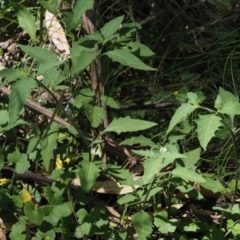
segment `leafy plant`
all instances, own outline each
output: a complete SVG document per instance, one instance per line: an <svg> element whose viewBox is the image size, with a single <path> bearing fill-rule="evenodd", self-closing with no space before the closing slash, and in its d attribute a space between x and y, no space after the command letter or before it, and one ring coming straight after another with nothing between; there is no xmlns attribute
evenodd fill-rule
<svg viewBox="0 0 240 240"><path fill-rule="evenodd" d="M230 1L203 1L198 3L175 1L156 1L152 4L147 1L125 3L125 1L92 1L79 0L73 3L40 0L31 7L28 2L14 3L0 2L8 11L1 12L0 18L7 18L9 11L14 11L16 18L10 20L18 26L19 35L18 45L20 54L17 63L6 64L0 72L1 82L1 91L4 96L0 104L0 169L2 175L0 181L0 216L10 239L88 239L164 239L170 237L177 239L190 239L194 238L209 239L239 239L239 207L237 203L239 180L238 146L240 103L237 94L238 63L237 46L239 35L237 29L237 13L230 9ZM198 209L197 205L212 204L208 198L214 198L214 204L208 209ZM1 55L3 60L10 48L5 46ZM219 206L218 199L225 201L229 205ZM223 82L216 80L216 76L222 76ZM219 145L221 150L214 151ZM146 27L149 22L153 24Z"/></svg>

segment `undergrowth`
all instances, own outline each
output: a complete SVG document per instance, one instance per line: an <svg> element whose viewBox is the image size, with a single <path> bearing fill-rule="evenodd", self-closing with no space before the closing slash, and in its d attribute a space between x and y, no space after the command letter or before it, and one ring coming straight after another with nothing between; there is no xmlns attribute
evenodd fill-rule
<svg viewBox="0 0 240 240"><path fill-rule="evenodd" d="M202 239L239 239L240 228L239 217L239 117L240 113L238 57L239 29L239 3L225 0L189 1L132 1L106 1L80 0L71 2L40 0L36 2L27 1L15 2L1 1L0 20L4 22L0 39L1 52L0 153L0 197L1 239Z"/></svg>

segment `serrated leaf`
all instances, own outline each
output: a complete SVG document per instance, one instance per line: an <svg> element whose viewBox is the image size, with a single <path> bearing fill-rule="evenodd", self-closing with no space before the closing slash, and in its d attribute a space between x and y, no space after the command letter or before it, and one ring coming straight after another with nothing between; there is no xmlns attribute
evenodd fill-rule
<svg viewBox="0 0 240 240"><path fill-rule="evenodd" d="M54 62L55 64L57 57L52 51L38 47L32 47L23 45L19 45L19 46L22 50L33 58L36 59L37 62L40 63L44 64Z"/></svg>
<svg viewBox="0 0 240 240"><path fill-rule="evenodd" d="M54 14L57 14L58 0L39 0L40 3L45 9Z"/></svg>
<svg viewBox="0 0 240 240"><path fill-rule="evenodd" d="M121 142L120 145L131 145L138 144L143 147L156 147L156 145L152 140L141 135L136 137L132 137L129 139L127 139Z"/></svg>
<svg viewBox="0 0 240 240"><path fill-rule="evenodd" d="M150 215L142 210L140 210L140 211L134 214L132 218L133 225L138 235L138 240L143 240L147 239L147 237L152 231L152 219Z"/></svg>
<svg viewBox="0 0 240 240"><path fill-rule="evenodd" d="M181 178L185 180L189 180L195 182L202 183L206 182L206 179L201 176L200 174L196 173L195 168L180 167L176 167L178 168L175 168L172 172L173 175Z"/></svg>
<svg viewBox="0 0 240 240"><path fill-rule="evenodd" d="M222 125L221 120L223 120L219 117L213 114L209 114L205 115L199 115L199 119L195 120L196 124L197 124L197 128L196 130L198 134L198 138L203 149L206 150L206 148L211 138L215 136L215 131L217 131Z"/></svg>
<svg viewBox="0 0 240 240"><path fill-rule="evenodd" d="M13 124L17 119L24 105L24 101L30 96L32 88L36 87L36 83L33 78L28 77L26 77L21 79L14 84L13 84L11 93L9 99L9 125Z"/></svg>
<svg viewBox="0 0 240 240"><path fill-rule="evenodd" d="M58 126L56 123L52 123L49 131L46 138L44 139L42 148L41 149L41 155L43 159L45 169L48 171L49 170L50 160L53 159L53 152L57 142L58 130Z"/></svg>
<svg viewBox="0 0 240 240"><path fill-rule="evenodd" d="M104 113L105 115L103 108L100 107L95 105L96 106L93 106L89 104L88 104L86 105L85 106L86 114L88 119L90 122L92 127L97 128L101 123L104 117Z"/></svg>
<svg viewBox="0 0 240 240"><path fill-rule="evenodd" d="M220 87L219 90L219 95L221 99L223 105L228 102L234 102L238 103L239 101L239 97L237 96L235 96L231 93L227 91Z"/></svg>
<svg viewBox="0 0 240 240"><path fill-rule="evenodd" d="M29 222L37 225L41 225L41 224L43 221L45 216L43 210L41 208L37 209L36 209L34 205L31 201L27 201L29 202L26 202L24 208L24 212Z"/></svg>
<svg viewBox="0 0 240 240"><path fill-rule="evenodd" d="M155 176L155 175L159 173L161 169L167 166L167 165L171 163L171 161L164 160L163 158L155 156L156 157L147 158L147 160L143 162L144 170L144 174L142 178L143 180L143 184L147 184L151 183Z"/></svg>
<svg viewBox="0 0 240 240"><path fill-rule="evenodd" d="M166 133L167 134L171 131L172 131L175 126L180 122L186 118L188 117L188 115L192 113L192 112L197 108L192 105L193 104L187 103L182 103L180 107L177 109L170 122L168 129Z"/></svg>
<svg viewBox="0 0 240 240"><path fill-rule="evenodd" d="M188 102L192 104L193 105L198 106L199 101L200 101L196 93L190 92L187 93L188 101Z"/></svg>
<svg viewBox="0 0 240 240"><path fill-rule="evenodd" d="M36 37L36 29L35 18L28 8L20 4L14 3L12 3L14 9L17 17L18 18L19 26L23 28L30 36L33 41L35 41Z"/></svg>
<svg viewBox="0 0 240 240"><path fill-rule="evenodd" d="M230 115L230 116L239 115L240 113L240 104L239 102L235 102L229 101L230 102L226 102L219 111L219 112Z"/></svg>
<svg viewBox="0 0 240 240"><path fill-rule="evenodd" d="M193 150L185 153L183 154L188 158L182 158L183 161L185 165L185 167L195 167L196 163L199 161L201 152L201 148L197 148Z"/></svg>
<svg viewBox="0 0 240 240"><path fill-rule="evenodd" d="M211 190L213 193L222 192L226 190L225 186L224 188L223 185L219 182L221 181L210 179L211 178L206 178L206 181L203 183L201 183L201 187L202 186L207 189Z"/></svg>
<svg viewBox="0 0 240 240"><path fill-rule="evenodd" d="M83 14L88 10L93 8L94 1L92 0L78 0L76 3L75 7L73 9L73 14L69 15L67 15L66 23L68 30L71 30L76 28L80 24L80 20Z"/></svg>
<svg viewBox="0 0 240 240"><path fill-rule="evenodd" d="M170 233L175 232L177 225L177 220L175 219L168 220L167 212L166 211L162 211L157 213L156 217L154 217L154 224L162 234L166 234L170 232Z"/></svg>
<svg viewBox="0 0 240 240"><path fill-rule="evenodd" d="M119 49L117 49L115 50L106 52L105 54L111 59L115 62L118 62L123 65L131 67L135 69L150 71L156 71L156 69L148 66L144 63L141 60L131 53L127 51Z"/></svg>
<svg viewBox="0 0 240 240"><path fill-rule="evenodd" d="M119 107L118 103L112 98L107 96L101 96L101 101L103 102L108 106L112 108L118 109Z"/></svg>
<svg viewBox="0 0 240 240"><path fill-rule="evenodd" d="M44 78L43 81L44 84L51 87L51 88L56 89L56 88L66 77L61 74L61 72L54 68L52 69L50 69L46 71L42 74Z"/></svg>
<svg viewBox="0 0 240 240"><path fill-rule="evenodd" d="M63 62L61 62L56 59L55 61L44 63L40 63L39 66L38 71L38 75L41 75L45 73L46 71L54 69L55 70L57 66L58 66Z"/></svg>
<svg viewBox="0 0 240 240"><path fill-rule="evenodd" d="M26 76L26 73L25 72L18 69L2 69L0 72L0 77L4 77L5 79L2 85L1 83L0 86L1 87L19 78Z"/></svg>
<svg viewBox="0 0 240 240"><path fill-rule="evenodd" d="M168 165L174 162L175 159L180 158L186 158L186 156L176 152L161 152L157 154L155 154L155 157L151 157L146 159L143 164L144 166L144 174L142 178L143 179L143 183L146 184L151 183L156 174L157 174L164 168Z"/></svg>
<svg viewBox="0 0 240 240"><path fill-rule="evenodd" d="M87 160L83 160L80 165L81 166L78 170L78 177L79 177L81 182L81 186L84 191L88 193L95 183L100 171L98 167L92 162L90 162Z"/></svg>
<svg viewBox="0 0 240 240"><path fill-rule="evenodd" d="M79 56L75 59L73 59L73 74L76 74L82 71L88 67L96 58L96 56L93 52L87 51L82 51L80 55L81 56Z"/></svg>
<svg viewBox="0 0 240 240"><path fill-rule="evenodd" d="M100 29L100 31L104 38L106 39L110 37L119 29L124 18L124 16L120 16L110 21L103 26L104 27Z"/></svg>
<svg viewBox="0 0 240 240"><path fill-rule="evenodd" d="M155 54L150 48L143 44L137 41L133 42L131 42L126 45L126 46L129 50L130 51L134 53L139 56L145 57L149 57L155 55Z"/></svg>
<svg viewBox="0 0 240 240"><path fill-rule="evenodd" d="M134 132L138 131L145 130L152 127L158 125L155 123L151 122L142 120L132 119L128 116L124 118L114 119L103 132L103 133L110 132L115 132L118 134L122 133L123 132Z"/></svg>

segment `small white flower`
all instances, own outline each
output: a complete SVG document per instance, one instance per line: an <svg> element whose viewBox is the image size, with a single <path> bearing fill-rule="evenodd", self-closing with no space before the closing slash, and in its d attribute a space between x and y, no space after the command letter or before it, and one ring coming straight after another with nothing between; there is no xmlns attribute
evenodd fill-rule
<svg viewBox="0 0 240 240"><path fill-rule="evenodd" d="M164 146L163 148L161 145L160 149L160 153L162 153L167 152L167 148Z"/></svg>
<svg viewBox="0 0 240 240"><path fill-rule="evenodd" d="M101 148L98 144L96 147L92 148L91 149L91 154L96 156L97 155L101 158L102 157L102 153Z"/></svg>

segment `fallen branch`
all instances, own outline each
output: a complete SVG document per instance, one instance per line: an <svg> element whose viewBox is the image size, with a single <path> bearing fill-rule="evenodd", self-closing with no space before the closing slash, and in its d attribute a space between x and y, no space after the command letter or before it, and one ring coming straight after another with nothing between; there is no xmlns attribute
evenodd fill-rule
<svg viewBox="0 0 240 240"><path fill-rule="evenodd" d="M115 141L111 138L107 136L103 138L106 144L104 144L104 150L117 157L120 159L121 163L124 163L127 159L131 160L134 159L131 157L134 156L130 149L128 149L125 147L121 146ZM29 99L26 99L24 103L25 106L30 109L37 112L58 123L65 127L69 127L72 125L71 124L64 120L64 119L57 115L55 115L47 109L41 106L37 103ZM8 96L11 94L11 90L5 87L1 87L0 90L4 95ZM131 162L130 161L130 166L134 165L132 160ZM137 162L136 155L134 161Z"/></svg>

